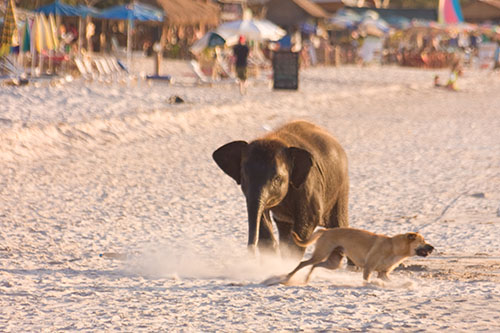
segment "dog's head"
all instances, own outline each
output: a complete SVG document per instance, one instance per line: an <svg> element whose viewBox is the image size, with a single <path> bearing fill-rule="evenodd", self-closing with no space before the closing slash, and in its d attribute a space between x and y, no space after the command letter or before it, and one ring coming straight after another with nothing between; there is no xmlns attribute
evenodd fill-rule
<svg viewBox="0 0 500 333"><path fill-rule="evenodd" d="M424 237L418 233L411 232L404 235L409 243L412 255L415 255L425 257L429 255L434 249L435 248L431 245L425 242Z"/></svg>

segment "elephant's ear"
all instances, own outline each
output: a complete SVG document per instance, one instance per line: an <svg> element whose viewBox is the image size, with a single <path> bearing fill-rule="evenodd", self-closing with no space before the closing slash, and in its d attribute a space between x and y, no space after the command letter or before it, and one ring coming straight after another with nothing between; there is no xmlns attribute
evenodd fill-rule
<svg viewBox="0 0 500 333"><path fill-rule="evenodd" d="M231 177L239 184L241 183L241 160L242 152L248 145L248 143L244 141L235 141L224 145L219 148L213 152L212 156L215 161L220 168L227 174Z"/></svg>
<svg viewBox="0 0 500 333"><path fill-rule="evenodd" d="M292 161L292 166L293 166L290 178L292 185L297 188L304 182L311 168L312 164L312 155L307 151L303 149L295 147L288 148L288 152L291 157Z"/></svg>

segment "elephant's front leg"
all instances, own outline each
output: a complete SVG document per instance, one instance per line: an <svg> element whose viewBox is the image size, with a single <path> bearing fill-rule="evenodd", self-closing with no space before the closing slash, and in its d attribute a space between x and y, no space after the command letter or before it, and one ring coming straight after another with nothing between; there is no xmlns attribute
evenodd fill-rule
<svg viewBox="0 0 500 333"><path fill-rule="evenodd" d="M277 244L276 239L273 233L272 221L271 219L269 210L265 210L262 217L259 229L259 238L258 247L261 254L265 253L266 254L276 254L277 250Z"/></svg>
<svg viewBox="0 0 500 333"><path fill-rule="evenodd" d="M291 258L299 260L302 259L305 249L300 247L295 244L292 238L292 234L291 233L293 229L293 225L291 223L283 222L279 221L275 219L279 234L279 247L282 258Z"/></svg>

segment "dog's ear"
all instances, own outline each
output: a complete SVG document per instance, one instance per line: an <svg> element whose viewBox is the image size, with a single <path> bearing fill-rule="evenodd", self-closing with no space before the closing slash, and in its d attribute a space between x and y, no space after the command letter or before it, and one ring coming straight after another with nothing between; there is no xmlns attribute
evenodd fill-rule
<svg viewBox="0 0 500 333"><path fill-rule="evenodd" d="M408 234L406 235L408 240L412 241L416 240L417 237L417 233L413 233L414 232L410 233L406 233Z"/></svg>

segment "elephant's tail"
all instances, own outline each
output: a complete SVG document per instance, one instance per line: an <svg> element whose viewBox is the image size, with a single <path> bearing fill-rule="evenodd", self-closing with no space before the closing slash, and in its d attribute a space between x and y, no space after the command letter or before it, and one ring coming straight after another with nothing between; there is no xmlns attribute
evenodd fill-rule
<svg viewBox="0 0 500 333"><path fill-rule="evenodd" d="M306 247L316 242L323 234L326 230L327 229L320 229L313 233L313 235L307 240L302 240L296 233L292 231L293 241L294 239L295 244L301 247Z"/></svg>

